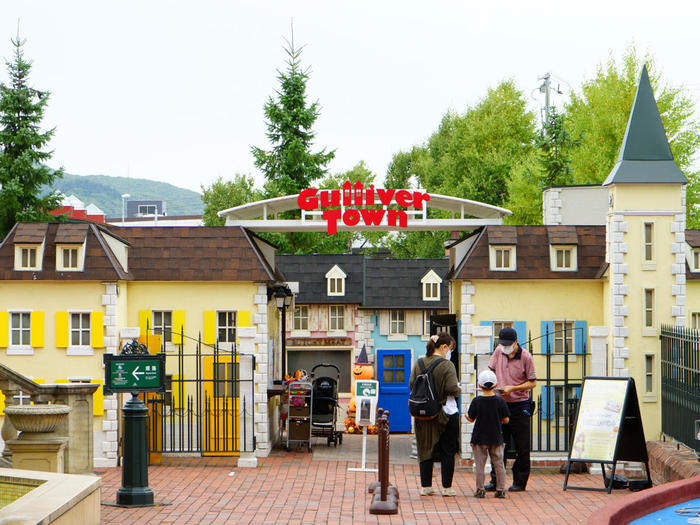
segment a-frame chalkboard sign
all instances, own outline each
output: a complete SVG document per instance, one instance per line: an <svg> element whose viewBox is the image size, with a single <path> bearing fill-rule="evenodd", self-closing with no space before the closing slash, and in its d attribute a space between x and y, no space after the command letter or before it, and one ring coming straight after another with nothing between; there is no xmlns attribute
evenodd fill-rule
<svg viewBox="0 0 700 525"><path fill-rule="evenodd" d="M650 487L651 481L646 444L634 379L618 377L585 377L577 411L572 443L570 448L565 479L563 489L596 490L611 492L617 463L621 461L643 462L646 468L647 480ZM568 485L571 464L576 462L601 463L604 485L606 478L605 465L613 465L607 488L580 487Z"/></svg>

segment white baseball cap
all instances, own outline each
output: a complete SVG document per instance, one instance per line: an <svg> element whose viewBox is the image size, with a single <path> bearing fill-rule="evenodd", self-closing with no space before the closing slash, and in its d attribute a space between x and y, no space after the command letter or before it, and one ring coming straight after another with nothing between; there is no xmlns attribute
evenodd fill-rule
<svg viewBox="0 0 700 525"><path fill-rule="evenodd" d="M478 377L478 384L483 387L490 389L497 385L497 376L492 370L488 369L481 372Z"/></svg>

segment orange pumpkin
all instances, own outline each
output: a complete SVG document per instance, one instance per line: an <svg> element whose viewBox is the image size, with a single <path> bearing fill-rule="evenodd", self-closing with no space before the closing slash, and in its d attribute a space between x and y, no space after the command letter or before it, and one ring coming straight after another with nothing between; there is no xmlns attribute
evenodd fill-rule
<svg viewBox="0 0 700 525"><path fill-rule="evenodd" d="M355 363L352 368L352 390L353 396L355 393L355 382L358 380L369 380L374 379L374 369L372 364L361 364Z"/></svg>
<svg viewBox="0 0 700 525"><path fill-rule="evenodd" d="M348 412L353 413L356 411L356 401L354 396L350 401L348 407Z"/></svg>

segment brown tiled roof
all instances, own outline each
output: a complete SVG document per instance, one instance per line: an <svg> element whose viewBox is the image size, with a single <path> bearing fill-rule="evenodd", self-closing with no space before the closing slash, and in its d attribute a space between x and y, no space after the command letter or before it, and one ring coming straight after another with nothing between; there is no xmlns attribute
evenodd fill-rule
<svg viewBox="0 0 700 525"><path fill-rule="evenodd" d="M502 225L497 229L487 229L488 243L494 245L515 245L517 242L517 226Z"/></svg>
<svg viewBox="0 0 700 525"><path fill-rule="evenodd" d="M57 231L54 239L56 243L65 244L82 244L86 237L89 225L86 223L63 223L58 225Z"/></svg>
<svg viewBox="0 0 700 525"><path fill-rule="evenodd" d="M578 243L578 238L576 230L576 226L559 225L555 226L548 226L547 229L549 244L560 245L574 245Z"/></svg>
<svg viewBox="0 0 700 525"><path fill-rule="evenodd" d="M260 251L244 229L239 227L123 227L110 226L109 230L130 242L132 246L129 250L129 272L135 280L144 281L272 281L280 277L268 264Z"/></svg>
<svg viewBox="0 0 700 525"><path fill-rule="evenodd" d="M686 229L685 232L685 240L691 247L696 248L700 247L700 230L696 229Z"/></svg>
<svg viewBox="0 0 700 525"><path fill-rule="evenodd" d="M600 279L601 271L605 264L605 226L574 226L578 242L577 254L578 270L574 272L553 272L550 268L549 231L550 226L488 226L485 231L486 235L482 234L458 266L456 279L500 279L504 280L517 279ZM516 250L516 271L491 271L489 267L489 244L492 238L504 238L496 232L501 229L505 229L511 237L513 228L515 228L517 237Z"/></svg>
<svg viewBox="0 0 700 525"><path fill-rule="evenodd" d="M48 225L47 223L21 223L18 224L14 234L14 242L17 243L38 244L42 243L45 237Z"/></svg>
<svg viewBox="0 0 700 525"><path fill-rule="evenodd" d="M77 223L58 224L34 223L20 223L6 238L0 249L0 280L38 280L59 281L68 280L91 281L109 281L129 279L120 266L114 263L105 251L96 226L92 225L85 230L86 225ZM17 242L17 233L33 229L23 227L43 224L46 235L41 271L14 271L14 246ZM85 250L85 270L78 272L56 272L56 244L54 240L58 232L59 226L63 226L66 234L72 237L76 235L71 229L85 231L87 236ZM27 239L26 236L19 239ZM24 240L20 242L30 242Z"/></svg>

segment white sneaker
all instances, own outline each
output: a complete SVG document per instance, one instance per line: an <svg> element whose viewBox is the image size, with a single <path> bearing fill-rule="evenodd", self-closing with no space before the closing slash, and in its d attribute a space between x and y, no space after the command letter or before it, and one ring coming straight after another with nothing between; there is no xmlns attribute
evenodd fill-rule
<svg viewBox="0 0 700 525"><path fill-rule="evenodd" d="M420 494L422 496L429 496L435 494L435 492L433 488L431 487L421 487Z"/></svg>
<svg viewBox="0 0 700 525"><path fill-rule="evenodd" d="M447 497L452 497L456 496L456 490L451 487L449 488L442 488L441 490L442 496Z"/></svg>

